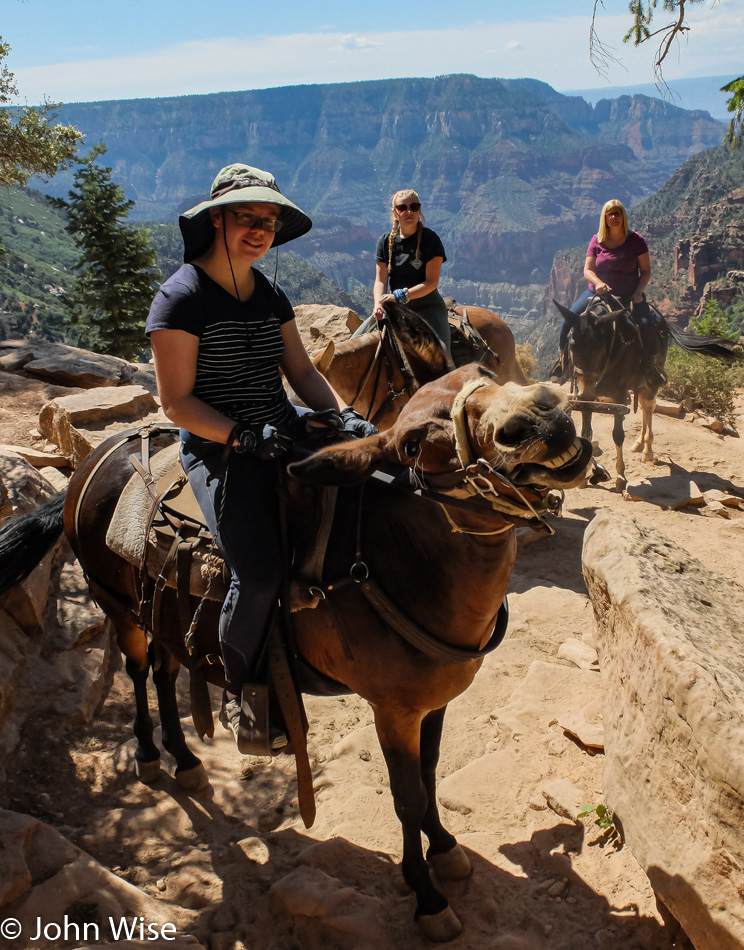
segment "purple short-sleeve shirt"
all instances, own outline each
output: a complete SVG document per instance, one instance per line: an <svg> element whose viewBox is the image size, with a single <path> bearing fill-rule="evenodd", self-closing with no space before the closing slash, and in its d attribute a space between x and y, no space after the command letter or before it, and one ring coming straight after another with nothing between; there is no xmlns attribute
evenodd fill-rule
<svg viewBox="0 0 744 950"><path fill-rule="evenodd" d="M643 237L636 232L630 231L624 243L616 248L609 248L599 242L596 234L592 239L587 250L586 256L595 258L594 272L610 287L615 295L628 296L635 292L640 274L638 258L648 252L648 247ZM590 282L589 287L594 292L594 287Z"/></svg>

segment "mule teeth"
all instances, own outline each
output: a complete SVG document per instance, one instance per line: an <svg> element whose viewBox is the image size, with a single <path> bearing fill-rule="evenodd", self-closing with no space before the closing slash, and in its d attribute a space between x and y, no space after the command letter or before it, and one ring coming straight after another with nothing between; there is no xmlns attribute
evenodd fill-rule
<svg viewBox="0 0 744 950"><path fill-rule="evenodd" d="M560 468L576 459L580 455L582 447L580 439L576 438L571 446L563 453L559 456L550 460L546 460L541 463L543 467L553 469Z"/></svg>

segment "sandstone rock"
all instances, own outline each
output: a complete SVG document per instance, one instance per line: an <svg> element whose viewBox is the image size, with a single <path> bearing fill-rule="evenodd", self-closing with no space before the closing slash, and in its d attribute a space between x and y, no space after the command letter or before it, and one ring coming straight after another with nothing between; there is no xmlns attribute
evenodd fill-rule
<svg viewBox="0 0 744 950"><path fill-rule="evenodd" d="M114 920L143 916L145 921L157 924L174 923L176 933L194 917L182 908L160 902L102 867L98 862L69 842L55 830L38 820L7 811L0 811L0 862L6 855L9 874L0 874L0 884L6 896L3 906L3 917L10 916L20 920L24 933L35 933L36 920L62 923L71 904L86 905L86 915L90 922ZM89 927L86 934L83 929L84 920L79 920L81 937L89 947L91 938L108 943L112 935L105 924L97 935L94 927ZM33 945L50 950L60 945L59 940L40 940ZM81 946L78 938L74 945Z"/></svg>
<svg viewBox="0 0 744 950"><path fill-rule="evenodd" d="M2 444L0 447L0 452L12 452L19 455L36 468L42 468L46 466L55 467L64 467L69 464L67 458L63 455L58 454L54 452L39 451L35 449L24 446Z"/></svg>
<svg viewBox="0 0 744 950"><path fill-rule="evenodd" d="M701 508L701 514L708 517L721 517L727 519L731 517L729 509L718 501L713 501Z"/></svg>
<svg viewBox="0 0 744 950"><path fill-rule="evenodd" d="M298 328L304 343L309 352L313 353L321 348L330 340L339 340L348 339L353 331L361 324L359 317L351 309L332 305L321 305L309 304L294 307Z"/></svg>
<svg viewBox="0 0 744 950"><path fill-rule="evenodd" d="M728 507L744 507L744 498L739 497L716 489L711 489L703 493L703 497L706 505L711 505L714 501Z"/></svg>
<svg viewBox="0 0 744 950"><path fill-rule="evenodd" d="M506 705L491 714L515 735L522 735L535 730L547 732L551 721L560 720L561 714L570 709L581 708L599 696L602 686L600 678L593 672L537 660L532 662L525 678L514 691Z"/></svg>
<svg viewBox="0 0 744 950"><path fill-rule="evenodd" d="M741 619L744 614L744 588L711 571L661 534L617 513L603 509L586 530L583 555L584 573L597 620L606 746L604 781L606 802L622 824L625 841L647 874L658 896L674 914L698 950L732 950L744 946L744 869L740 855L744 854L744 662L741 645Z"/></svg>
<svg viewBox="0 0 744 950"><path fill-rule="evenodd" d="M115 431L117 423L120 430L131 428L133 423L147 418L158 411L158 403L149 391L140 386L123 386L115 388L98 389L61 397L52 400L43 407L39 415L39 428L46 438L58 445L63 453L76 465L98 444ZM160 414L163 422L165 417Z"/></svg>
<svg viewBox="0 0 744 950"><path fill-rule="evenodd" d="M562 729L576 739L591 752L603 751L604 747L604 729L601 717L601 707L597 700L580 709L569 708L561 712L558 717L558 723Z"/></svg>
<svg viewBox="0 0 744 950"><path fill-rule="evenodd" d="M21 369L34 358L32 349L28 347L22 347L0 355L0 369L7 372L15 372Z"/></svg>
<svg viewBox="0 0 744 950"><path fill-rule="evenodd" d="M552 811L562 817L575 822L585 800L586 795L568 779L554 779L544 784L540 789L542 796Z"/></svg>
<svg viewBox="0 0 744 950"><path fill-rule="evenodd" d="M22 583L10 589L3 598L3 606L5 610L28 635L38 636L43 630L45 612L51 589L51 579L52 565L58 549L59 541L45 556Z"/></svg>
<svg viewBox="0 0 744 950"><path fill-rule="evenodd" d="M685 415L685 409L682 404L657 398L654 411L656 413L676 418L683 418Z"/></svg>
<svg viewBox="0 0 744 950"><path fill-rule="evenodd" d="M705 503L699 486L686 474L666 474L662 477L637 479L629 482L624 492L624 499L632 501L642 501L659 506L664 509L677 509L691 505L701 505Z"/></svg>
<svg viewBox="0 0 744 950"><path fill-rule="evenodd" d="M284 908L290 914L316 918L330 927L354 937L360 946L373 945L378 946L387 944L384 924L385 906L381 900L360 894L352 888L345 886L337 879L316 868L301 867L274 883L269 892Z"/></svg>
<svg viewBox="0 0 744 950"><path fill-rule="evenodd" d="M26 372L59 385L87 388L119 386L124 369L130 365L123 359L61 344L33 344L32 349L33 358L25 363L23 367Z"/></svg>
<svg viewBox="0 0 744 950"><path fill-rule="evenodd" d="M477 823L494 831L508 829L517 818L515 803L520 802L527 808L540 778L540 773L534 764L515 756L512 749L504 749L481 757L441 780L438 787L438 798L443 807L464 815L474 814Z"/></svg>
<svg viewBox="0 0 744 950"><path fill-rule="evenodd" d="M558 658L567 660L582 669L594 670L598 670L598 661L597 652L595 648L589 644L576 638L569 638L560 645L557 654Z"/></svg>
<svg viewBox="0 0 744 950"><path fill-rule="evenodd" d="M122 375L121 385L135 385L140 386L156 397L158 396L155 368L154 363L129 363L125 369Z"/></svg>
<svg viewBox="0 0 744 950"><path fill-rule="evenodd" d="M67 476L61 472L58 468L52 467L43 467L39 469L40 475L45 479L55 491L64 491L67 489L69 480Z"/></svg>
<svg viewBox="0 0 744 950"><path fill-rule="evenodd" d="M54 492L53 487L41 476L37 470L15 451L7 451L0 447L0 517L11 513L24 514L32 510Z"/></svg>
<svg viewBox="0 0 744 950"><path fill-rule="evenodd" d="M239 840L236 844L242 854L255 864L264 865L268 863L270 859L270 853L266 844L259 837L250 837Z"/></svg>

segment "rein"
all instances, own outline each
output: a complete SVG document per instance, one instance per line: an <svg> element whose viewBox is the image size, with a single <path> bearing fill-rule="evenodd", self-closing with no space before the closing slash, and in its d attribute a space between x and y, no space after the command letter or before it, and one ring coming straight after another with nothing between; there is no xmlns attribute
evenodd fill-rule
<svg viewBox="0 0 744 950"><path fill-rule="evenodd" d="M415 390L415 381L405 356L390 329L389 324L385 318L381 322L382 326L378 343L371 361L365 372L349 405L354 408L372 374L373 370L377 369L373 388L365 418L373 423L382 415L387 406L397 398L406 394L410 397ZM384 346L386 342L393 353L397 358L403 379L403 389L395 390L393 386L394 370L390 363L390 354L386 352ZM388 387L388 391L381 404L376 411L372 413L380 382L383 363L385 367Z"/></svg>

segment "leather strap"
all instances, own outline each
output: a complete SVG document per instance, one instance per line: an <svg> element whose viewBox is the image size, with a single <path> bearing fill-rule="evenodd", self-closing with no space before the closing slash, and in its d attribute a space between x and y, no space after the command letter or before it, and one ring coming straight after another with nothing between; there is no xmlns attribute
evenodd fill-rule
<svg viewBox="0 0 744 950"><path fill-rule="evenodd" d="M308 758L306 737L307 723L301 696L295 685L287 658L285 646L282 641L279 624L275 622L270 630L267 648L270 675L288 732L295 758L298 789L298 804L305 827L310 828L314 822L316 813L312 774Z"/></svg>
<svg viewBox="0 0 744 950"><path fill-rule="evenodd" d="M484 647L477 650L451 645L434 637L401 613L395 604L371 577L360 582L362 593L378 614L385 621L402 637L416 649L435 660L447 662L466 662L482 658L498 646L504 636L508 622L508 605L505 597L494 620L489 624L484 637L488 637ZM493 626L493 631L489 638L488 632Z"/></svg>

